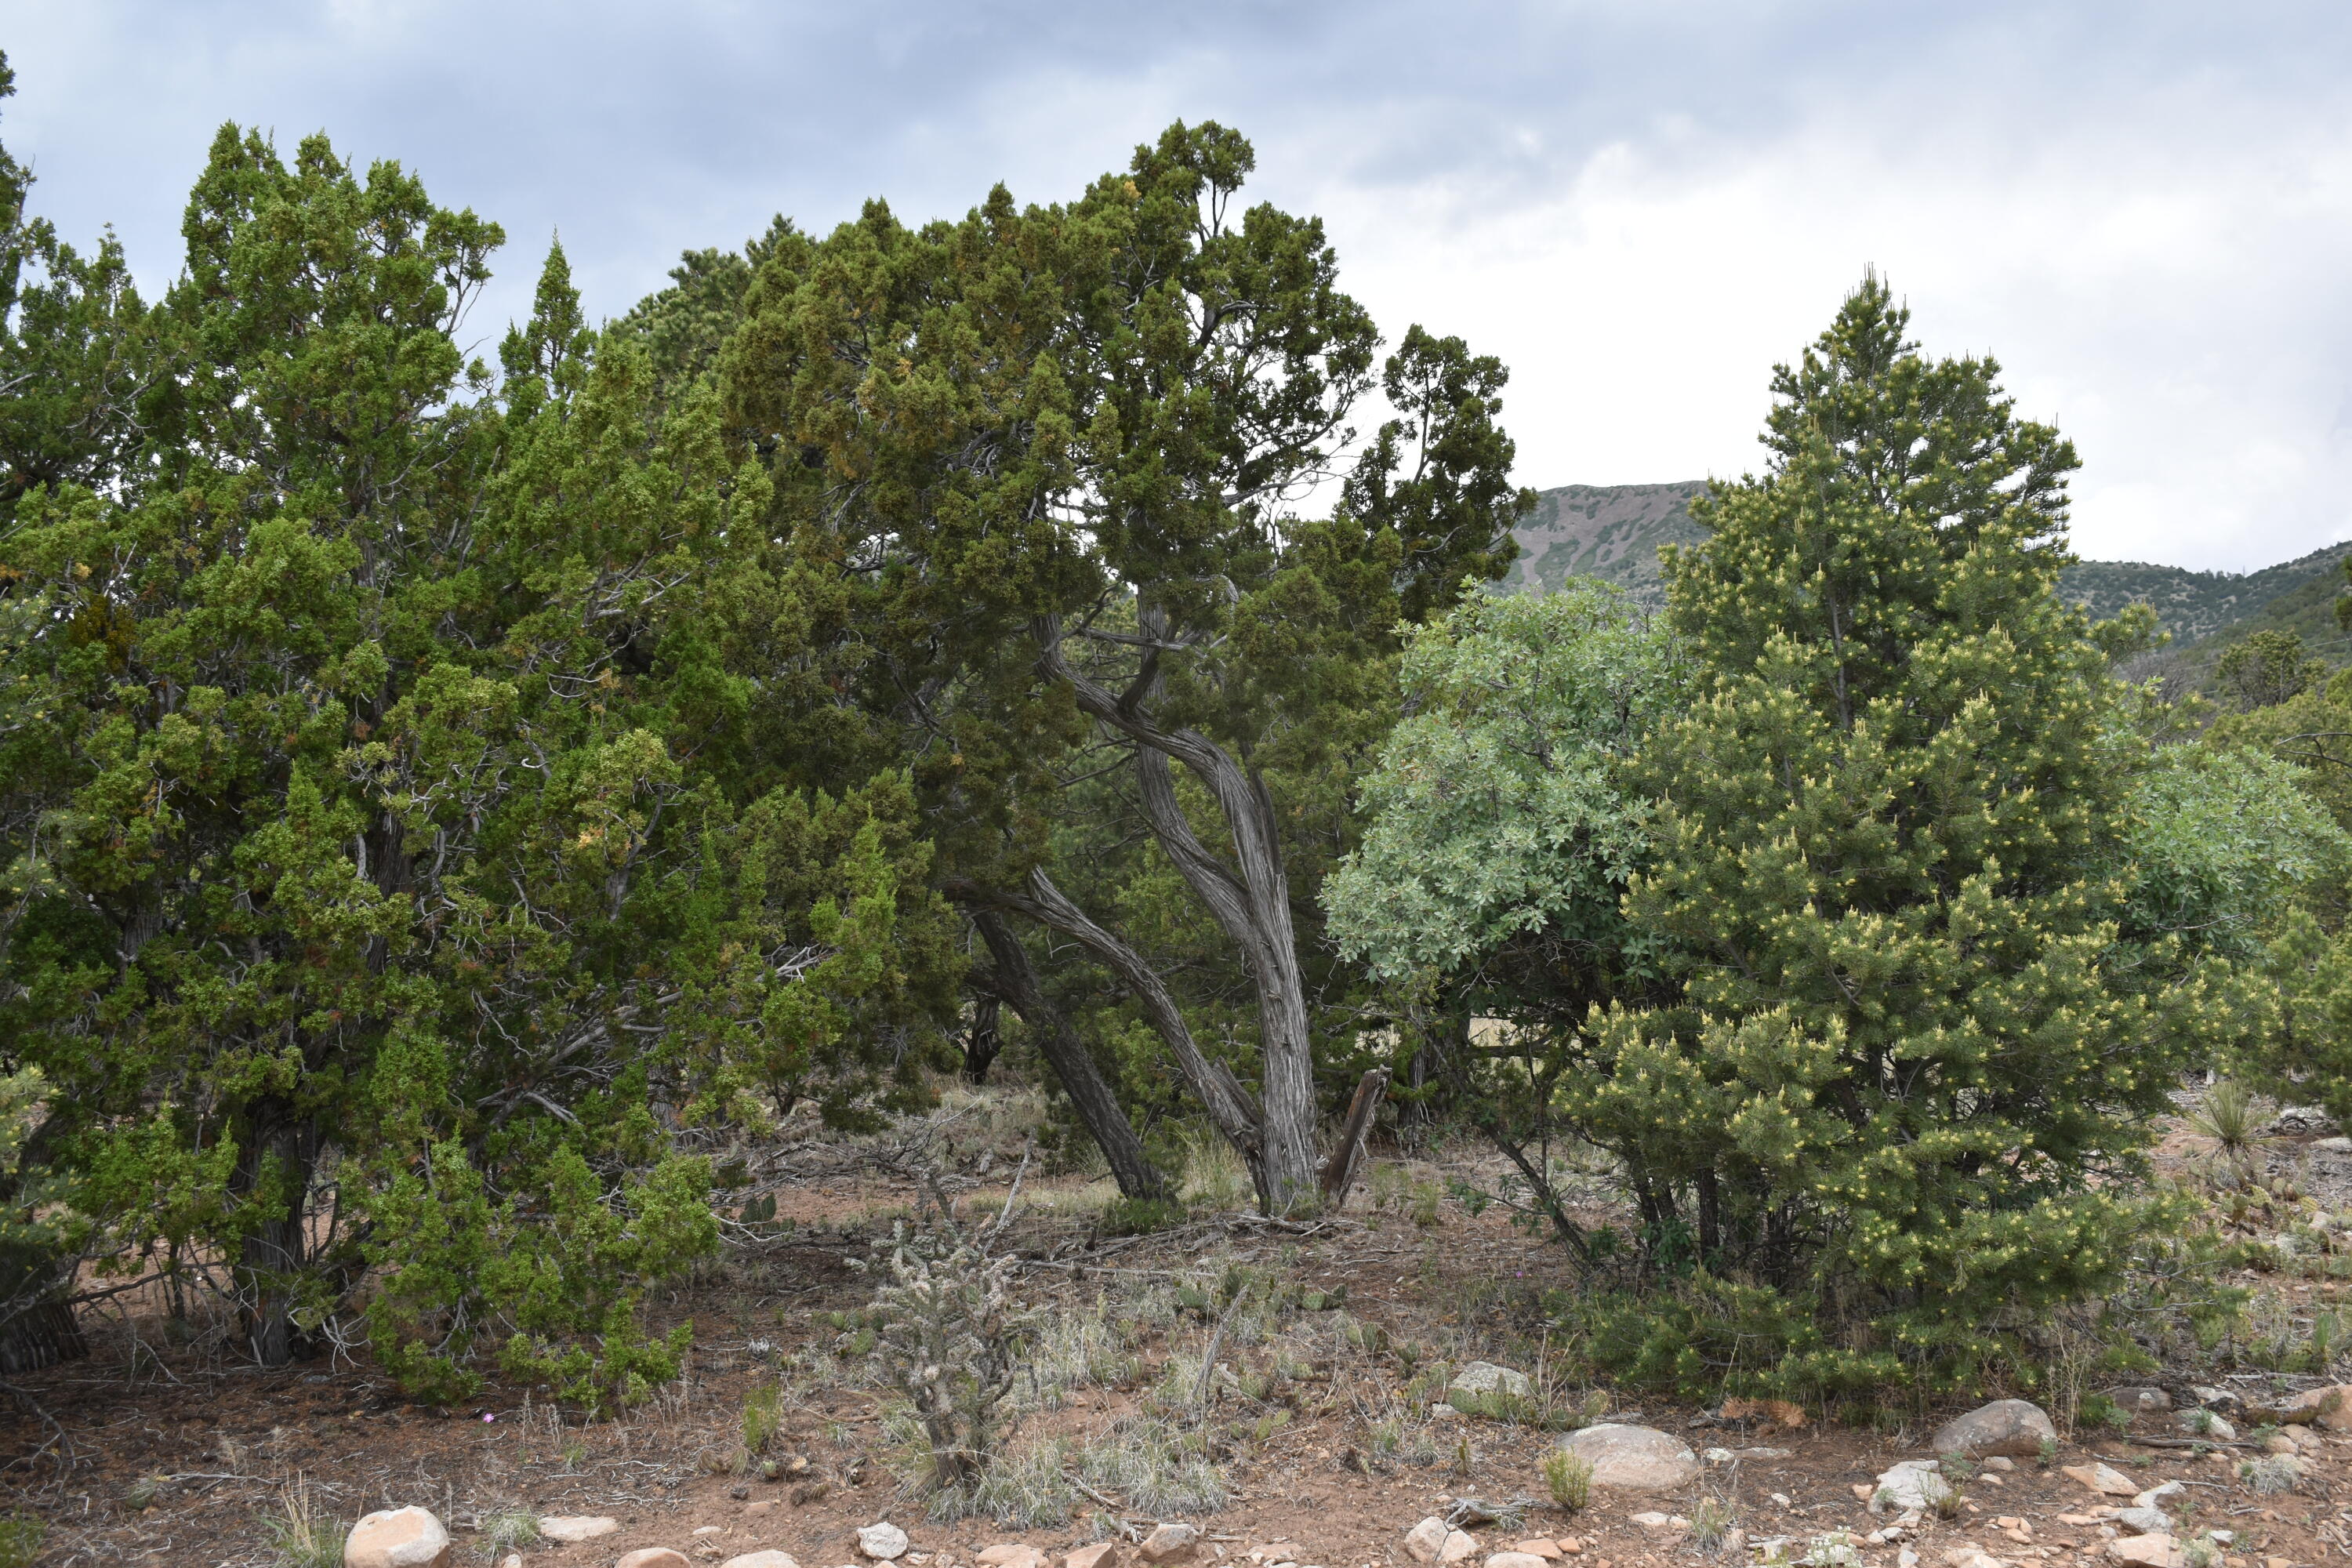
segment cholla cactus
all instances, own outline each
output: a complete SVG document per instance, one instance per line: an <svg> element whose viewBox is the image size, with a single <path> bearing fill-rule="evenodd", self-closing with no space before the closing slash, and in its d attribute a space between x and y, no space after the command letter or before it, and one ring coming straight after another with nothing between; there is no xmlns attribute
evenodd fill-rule
<svg viewBox="0 0 2352 1568"><path fill-rule="evenodd" d="M872 1358L886 1382L907 1396L931 1447L931 1490L962 1488L973 1481L990 1460L998 1405L1012 1388L1018 1358L1040 1316L1014 1300L1010 1289L1011 1260L989 1254L990 1233L971 1237L942 1212L925 1226L897 1225L884 1262L890 1279L878 1290L868 1315L877 1331Z"/></svg>

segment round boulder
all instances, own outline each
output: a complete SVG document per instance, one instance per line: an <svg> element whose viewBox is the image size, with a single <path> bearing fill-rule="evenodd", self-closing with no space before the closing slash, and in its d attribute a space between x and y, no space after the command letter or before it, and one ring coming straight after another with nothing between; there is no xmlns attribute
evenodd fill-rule
<svg viewBox="0 0 2352 1568"><path fill-rule="evenodd" d="M1593 1485L1614 1489L1653 1491L1684 1487L1697 1479L1701 1469L1696 1457L1685 1443L1660 1430L1644 1426L1604 1423L1580 1429L1563 1440L1562 1447L1591 1465Z"/></svg>
<svg viewBox="0 0 2352 1568"><path fill-rule="evenodd" d="M347 1539L343 1553L344 1568L447 1568L454 1559L454 1546L445 1528L434 1514L422 1507L411 1506L367 1514L354 1525Z"/></svg>
<svg viewBox="0 0 2352 1568"><path fill-rule="evenodd" d="M1188 1560L1196 1553L1202 1532L1196 1525L1181 1521L1170 1521L1158 1524L1138 1548L1138 1554L1144 1562L1157 1564Z"/></svg>
<svg viewBox="0 0 2352 1568"><path fill-rule="evenodd" d="M894 1562L908 1551L910 1543L907 1533L899 1527L887 1521L860 1528L856 1532L859 1551L867 1559L878 1562Z"/></svg>
<svg viewBox="0 0 2352 1568"><path fill-rule="evenodd" d="M2031 1457L2040 1452L2045 1442L2054 1445L2058 1437L2053 1421L2040 1407L2024 1400L2008 1399L1993 1402L1951 1420L1935 1434L1930 1446L1938 1455L1979 1458L1993 1456Z"/></svg>

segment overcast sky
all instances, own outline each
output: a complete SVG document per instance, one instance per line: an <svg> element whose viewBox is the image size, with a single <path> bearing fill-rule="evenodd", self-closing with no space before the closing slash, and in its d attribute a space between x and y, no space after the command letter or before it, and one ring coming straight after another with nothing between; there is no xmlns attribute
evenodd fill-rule
<svg viewBox="0 0 2352 1568"><path fill-rule="evenodd" d="M509 235L500 285L471 323L487 350L520 309L549 237L559 229L593 314L616 314L660 282L681 248L738 244L780 211L821 232L880 194L907 219L960 215L1001 178L1024 200L1066 199L1174 118L1221 120L1255 141L1258 195L1326 217L1349 285L1393 336L1414 320L1505 358L1523 483L1616 483L1738 474L1754 467L1769 368L1816 334L1867 264L1890 276L1931 352L1996 353L2025 413L2056 421L2082 450L2074 529L2081 553L2242 571L2352 535L2352 4L2121 0L2109 4L1633 0L1630 3L859 3L428 0L0 0L0 39L19 76L0 138L37 173L34 205L79 240L111 222L151 289L178 270L180 205L220 121L272 129L283 147L322 127L350 156L398 158L441 200L496 218Z"/></svg>

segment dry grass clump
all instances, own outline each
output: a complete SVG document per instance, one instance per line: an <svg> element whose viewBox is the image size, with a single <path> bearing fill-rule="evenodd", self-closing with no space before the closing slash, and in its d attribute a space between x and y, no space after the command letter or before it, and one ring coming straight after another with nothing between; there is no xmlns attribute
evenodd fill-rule
<svg viewBox="0 0 2352 1568"><path fill-rule="evenodd" d="M278 1510L263 1520L275 1552L283 1568L340 1568L343 1556L344 1532L338 1522L320 1510L304 1479L299 1477L280 1486ZM20 1561L29 1564L34 1559L30 1553L18 1560L0 1555L0 1562Z"/></svg>

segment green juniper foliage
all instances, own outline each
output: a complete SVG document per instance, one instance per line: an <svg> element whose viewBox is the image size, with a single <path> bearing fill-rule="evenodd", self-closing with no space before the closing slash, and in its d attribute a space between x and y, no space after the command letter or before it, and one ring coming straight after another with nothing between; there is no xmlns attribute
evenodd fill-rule
<svg viewBox="0 0 2352 1568"><path fill-rule="evenodd" d="M188 208L188 265L154 328L174 368L130 480L101 491L62 482L26 493L0 544L13 620L0 791L10 828L0 1028L55 1089L40 1139L75 1175L87 1248L121 1271L226 1252L256 1358L274 1364L303 1352L369 1284L368 1326L381 1359L415 1390L447 1398L474 1386L478 1352L590 1405L629 1401L674 1371L683 1332L648 1341L637 1319L645 1289L715 1248L707 1162L679 1153L673 1130L699 1117L756 1118L812 1093L834 1109L908 1093L953 989L956 963L902 777L881 772L833 796L777 788L745 763L741 682L719 668L710 629L745 594L771 489L762 466L728 456L708 386L660 398L641 345L586 330L559 249L549 259L533 321L507 339L502 385L461 360L455 335L500 236L493 224L438 206L395 164L358 173L313 137L288 164L262 137L225 128Z"/></svg>
<svg viewBox="0 0 2352 1568"><path fill-rule="evenodd" d="M1294 866L1314 873L1347 830L1346 780L1393 719L1395 628L1507 564L1509 523L1528 502L1507 479L1513 447L1497 425L1504 370L1455 340L1412 328L1384 361L1370 317L1343 291L1319 222L1239 200L1255 153L1230 129L1177 124L1066 205L1020 208L1001 187L961 221L909 230L878 202L823 242L785 236L762 258L720 366L731 416L776 462L778 581L837 633L812 659L796 641L780 659L746 642L776 733L828 740L796 749L820 760L861 744L911 758L948 888L967 908L1054 929L1117 975L1157 1043L1153 1076L1178 1081L1248 1163L1263 1204L1278 1210L1318 1202L1316 1137L1327 1068L1358 1034L1353 1009L1316 1005L1350 984L1312 936L1313 904L1294 895ZM1377 389L1391 405L1328 519L1299 519L1290 502L1353 443L1352 412ZM671 321L719 291L716 264L682 269ZM1168 970L1211 977L1180 995Z"/></svg>

